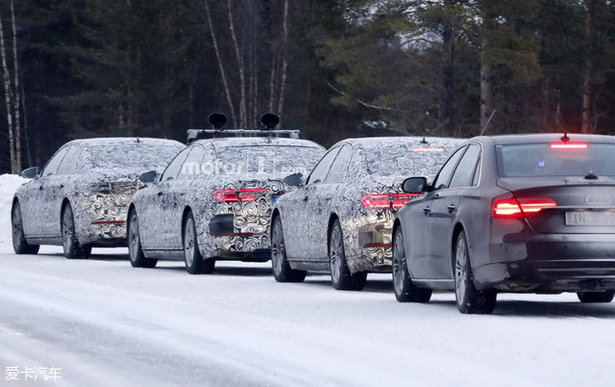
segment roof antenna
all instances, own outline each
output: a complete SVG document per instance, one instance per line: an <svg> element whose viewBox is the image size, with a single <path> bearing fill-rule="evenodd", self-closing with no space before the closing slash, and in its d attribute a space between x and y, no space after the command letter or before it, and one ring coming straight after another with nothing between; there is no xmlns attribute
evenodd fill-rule
<svg viewBox="0 0 615 387"><path fill-rule="evenodd" d="M279 124L280 120L280 117L276 114L270 113L266 113L261 116L259 122L263 125L266 130L274 130L275 126Z"/></svg>
<svg viewBox="0 0 615 387"><path fill-rule="evenodd" d="M561 136L561 140L562 142L566 142L570 141L570 139L567 134L567 133L566 131L562 137Z"/></svg>
<svg viewBox="0 0 615 387"><path fill-rule="evenodd" d="M428 142L427 142L425 137L423 137L423 139L419 142L422 144L428 144Z"/></svg>
<svg viewBox="0 0 615 387"><path fill-rule="evenodd" d="M208 116L208 120L209 122L212 126L212 128L218 130L222 130L224 125L227 121L227 119L225 115L221 113L213 113Z"/></svg>

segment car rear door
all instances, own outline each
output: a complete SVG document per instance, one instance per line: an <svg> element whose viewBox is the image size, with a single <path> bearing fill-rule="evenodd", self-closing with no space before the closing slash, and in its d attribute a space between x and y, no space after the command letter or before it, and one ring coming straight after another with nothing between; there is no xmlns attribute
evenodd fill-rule
<svg viewBox="0 0 615 387"><path fill-rule="evenodd" d="M430 259L430 270L436 278L453 279L451 254L452 250L452 234L458 212L458 207L464 205L463 201L468 188L472 187L475 173L481 152L480 146L471 143L465 151L455 169L447 188L440 189L434 196L431 206L431 215L429 219L429 234L431 250Z"/></svg>
<svg viewBox="0 0 615 387"><path fill-rule="evenodd" d="M31 219L39 224L35 226L36 234L46 238L55 238L60 236L60 211L58 203L62 199L59 195L60 185L62 185L63 177L58 174L58 170L62 162L69 150L70 145L65 145L52 157L44 169L41 178L37 179L38 194L35 192L33 196L34 200L34 205L31 209L35 211Z"/></svg>

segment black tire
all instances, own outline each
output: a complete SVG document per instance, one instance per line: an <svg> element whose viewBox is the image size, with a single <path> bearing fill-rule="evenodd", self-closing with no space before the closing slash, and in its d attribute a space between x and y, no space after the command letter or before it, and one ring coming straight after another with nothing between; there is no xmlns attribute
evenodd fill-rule
<svg viewBox="0 0 615 387"><path fill-rule="evenodd" d="M185 267L190 274L211 274L215 267L215 259L211 258L204 260L199 250L195 223L193 213L189 212L184 221L183 230L183 243Z"/></svg>
<svg viewBox="0 0 615 387"><path fill-rule="evenodd" d="M277 282L303 282L308 272L299 270L295 270L291 268L287 258L281 220L279 216L274 218L272 227L271 248L271 257L272 269L274 277Z"/></svg>
<svg viewBox="0 0 615 387"><path fill-rule="evenodd" d="M398 227L394 234L393 243L393 265L392 272L394 291L397 301L402 302L428 303L432 294L432 289L417 288L411 280L407 263L403 233L401 227Z"/></svg>
<svg viewBox="0 0 615 387"><path fill-rule="evenodd" d="M74 218L71 205L67 203L63 208L61 219L62 243L65 257L69 259L81 259L89 257L91 253L91 247L87 246L81 247L76 236L75 229Z"/></svg>
<svg viewBox="0 0 615 387"><path fill-rule="evenodd" d="M343 240L343 235L340 222L336 219L331 228L328 239L329 260L330 264L331 282L334 288L338 290L351 290L360 291L365 287L367 275L367 272L360 272L351 274L346 262L345 252Z"/></svg>
<svg viewBox="0 0 615 387"><path fill-rule="evenodd" d="M465 232L461 231L458 236L455 246L455 267L454 272L456 301L460 312L466 314L492 314L496 303L497 293L494 289L479 290L475 287L469 251Z"/></svg>
<svg viewBox="0 0 615 387"><path fill-rule="evenodd" d="M578 292L577 295L579 299L582 303L610 303L615 296L615 291L611 290L607 291L598 291L582 292Z"/></svg>
<svg viewBox="0 0 615 387"><path fill-rule="evenodd" d="M132 266L138 268L154 268L157 263L157 259L151 259L144 256L140 239L138 220L136 211L130 211L127 234L130 262Z"/></svg>
<svg viewBox="0 0 615 387"><path fill-rule="evenodd" d="M30 254L37 254L39 250L40 246L30 244L26 241L23 226L23 219L19 202L17 200L13 206L11 213L12 231L12 240L13 246L15 253L19 255Z"/></svg>

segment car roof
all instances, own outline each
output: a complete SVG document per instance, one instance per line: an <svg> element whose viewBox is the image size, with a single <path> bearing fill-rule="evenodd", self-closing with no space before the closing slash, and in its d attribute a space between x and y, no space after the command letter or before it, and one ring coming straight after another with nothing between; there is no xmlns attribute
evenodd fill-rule
<svg viewBox="0 0 615 387"><path fill-rule="evenodd" d="M501 145L512 144L518 144L542 142L553 142L562 141L563 136L566 135L570 141L595 142L608 143L615 143L615 136L600 135L569 133L541 133L539 134L523 134L473 137L470 141L476 141L485 144Z"/></svg>
<svg viewBox="0 0 615 387"><path fill-rule="evenodd" d="M154 138L142 137L100 137L96 138L82 139L72 140L66 144L83 145L109 145L130 144L134 143L159 144L177 144L183 146L181 142L175 140Z"/></svg>
<svg viewBox="0 0 615 387"><path fill-rule="evenodd" d="M427 146L432 145L436 145L440 146L450 144L456 147L468 139L464 139L449 137L435 137L413 136L388 136L386 137L375 137L353 138L346 139L339 142L337 144L347 143L351 145L366 148L370 148L382 146L388 146L402 143L403 144L415 143L418 146L425 145L423 141L427 142Z"/></svg>
<svg viewBox="0 0 615 387"><path fill-rule="evenodd" d="M283 146L293 146L312 147L324 149L321 145L311 141L302 139L280 138L276 137L231 137L229 138L221 138L203 139L195 141L191 144L202 144L209 143L216 147L250 146L274 145Z"/></svg>

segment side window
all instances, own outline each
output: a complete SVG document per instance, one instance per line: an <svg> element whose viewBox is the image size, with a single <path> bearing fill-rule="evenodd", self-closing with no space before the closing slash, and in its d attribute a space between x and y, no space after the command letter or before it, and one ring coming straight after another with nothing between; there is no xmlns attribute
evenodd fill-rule
<svg viewBox="0 0 615 387"><path fill-rule="evenodd" d="M200 174L201 170L201 166L205 152L204 147L200 145L196 145L192 147L192 148L181 168L178 179L185 180L189 180L194 179Z"/></svg>
<svg viewBox="0 0 615 387"><path fill-rule="evenodd" d="M480 146L473 144L471 144L461 159L456 169L450 184L450 188L461 187L472 187L476 168L480 158Z"/></svg>
<svg viewBox="0 0 615 387"><path fill-rule="evenodd" d="M175 179L179 174L181 167L189 152L193 147L188 147L179 153L171 162L167 167L162 176L160 181L166 181L171 179Z"/></svg>
<svg viewBox="0 0 615 387"><path fill-rule="evenodd" d="M68 151L69 147L65 146L55 153L44 168L42 175L44 177L57 173L58 168L65 156Z"/></svg>
<svg viewBox="0 0 615 387"><path fill-rule="evenodd" d="M320 161L312 171L308 179L307 184L314 184L319 183L324 181L332 163L337 155L341 147L337 147L337 148L330 150Z"/></svg>
<svg viewBox="0 0 615 387"><path fill-rule="evenodd" d="M345 174L353 154L353 148L348 145L344 145L339 152L332 165L328 174L326 178L326 183L342 183L344 180Z"/></svg>
<svg viewBox="0 0 615 387"><path fill-rule="evenodd" d="M66 154L57 171L57 175L68 175L78 173L83 171L84 166L79 163L79 157L81 153L81 147L72 144L69 148Z"/></svg>
<svg viewBox="0 0 615 387"><path fill-rule="evenodd" d="M434 182L433 187L437 190L441 189L448 188L450 179L453 172L459 160L463 154L467 147L463 147L455 152L448 160L440 170L440 171Z"/></svg>

